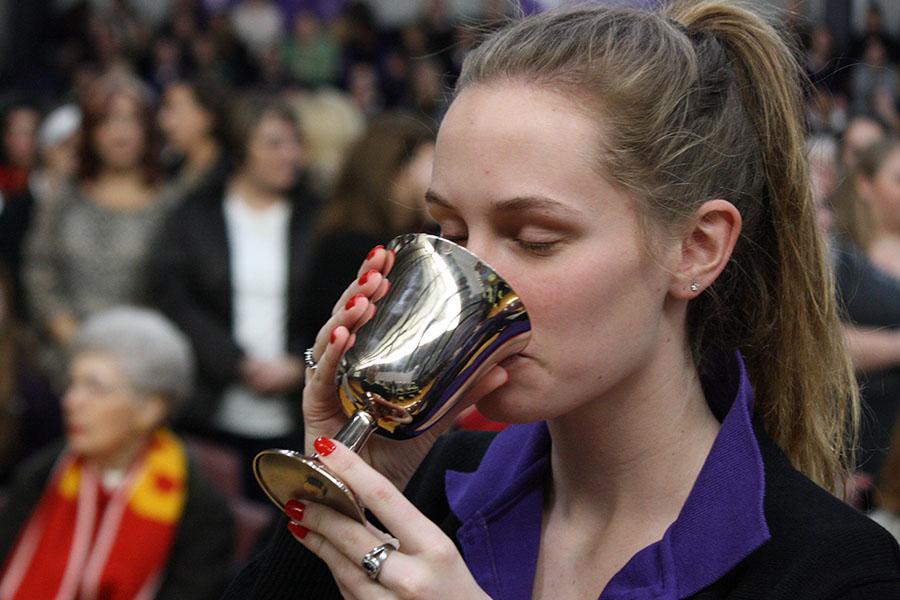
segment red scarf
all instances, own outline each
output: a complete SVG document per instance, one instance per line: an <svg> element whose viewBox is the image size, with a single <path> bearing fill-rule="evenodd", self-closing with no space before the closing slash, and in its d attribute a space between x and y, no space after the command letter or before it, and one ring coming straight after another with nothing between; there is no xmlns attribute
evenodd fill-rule
<svg viewBox="0 0 900 600"><path fill-rule="evenodd" d="M144 453L129 470L123 483L112 492L104 509L99 509L102 492L98 472L78 457L65 453L59 459L47 489L31 516L7 562L0 586L0 598L7 600L53 599L60 600L125 600L153 598L166 567L175 533L182 514L186 497L187 463L183 446L171 432L163 430L155 434Z"/></svg>

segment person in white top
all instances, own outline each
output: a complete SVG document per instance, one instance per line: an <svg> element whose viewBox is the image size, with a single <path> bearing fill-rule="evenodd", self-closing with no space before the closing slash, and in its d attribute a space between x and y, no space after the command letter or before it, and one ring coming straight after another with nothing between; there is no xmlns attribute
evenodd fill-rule
<svg viewBox="0 0 900 600"><path fill-rule="evenodd" d="M252 99L237 106L232 120L235 141L230 146L236 167L224 178L188 199L171 218L159 244L153 278L158 306L187 332L197 350L201 390L186 426L225 442L241 452L246 469L244 491L251 494L259 492L250 469L252 458L260 449L300 445L296 396L302 386L304 370L301 355L307 341L299 331L298 293L305 284L307 246L314 204L299 182L302 153L300 134L294 114L282 104L262 99Z"/></svg>

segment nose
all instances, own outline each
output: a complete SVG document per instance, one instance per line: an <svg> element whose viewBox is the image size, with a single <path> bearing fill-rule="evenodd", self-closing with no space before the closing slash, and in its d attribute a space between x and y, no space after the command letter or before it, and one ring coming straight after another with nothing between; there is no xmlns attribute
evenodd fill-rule
<svg viewBox="0 0 900 600"><path fill-rule="evenodd" d="M64 413L71 413L76 411L81 402L83 396L83 392L81 392L75 384L69 384L63 395L62 402L61 403Z"/></svg>
<svg viewBox="0 0 900 600"><path fill-rule="evenodd" d="M476 256L481 260L496 269L497 267L497 259L495 246L485 235L476 233L470 231L469 236L462 245L470 252Z"/></svg>

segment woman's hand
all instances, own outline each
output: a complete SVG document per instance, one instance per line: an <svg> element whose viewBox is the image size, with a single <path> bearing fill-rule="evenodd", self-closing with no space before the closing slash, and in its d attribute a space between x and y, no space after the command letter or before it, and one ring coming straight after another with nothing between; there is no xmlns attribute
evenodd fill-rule
<svg viewBox="0 0 900 600"><path fill-rule="evenodd" d="M307 370L303 396L303 411L307 454L313 454L313 439L334 436L348 420L341 408L335 385L336 370L342 356L354 344L356 331L375 314L375 303L387 294L390 285L387 276L393 266L395 255L378 245L370 253L359 269L358 278L350 285L334 307L332 316L318 334L313 349L313 355L318 364L315 370ZM359 455L374 468L385 475L397 489L403 489L423 458L439 435L452 424L453 418L445 418L437 425L412 440L400 442L374 435L362 449ZM508 376L502 368L495 367L480 378L466 394L466 399L458 405L459 410L504 384Z"/></svg>
<svg viewBox="0 0 900 600"><path fill-rule="evenodd" d="M360 457L338 442L323 438L315 443L323 464L352 488L363 503L399 540L399 547L384 559L377 580L372 581L362 566L362 558L375 547L390 541L391 537L368 524L364 525L323 505L310 502L289 501L284 511L290 519L289 528L294 537L327 564L345 598L362 599L473 599L488 597L475 581L453 543L436 525L418 511L387 479L364 462Z"/></svg>

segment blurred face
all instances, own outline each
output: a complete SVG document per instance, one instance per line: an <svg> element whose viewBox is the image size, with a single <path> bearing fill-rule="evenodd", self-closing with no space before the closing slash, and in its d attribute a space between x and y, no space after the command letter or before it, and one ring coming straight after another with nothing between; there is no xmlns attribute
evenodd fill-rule
<svg viewBox="0 0 900 600"><path fill-rule="evenodd" d="M56 144L43 149L42 154L44 164L48 171L61 178L66 179L72 178L76 175L78 166L78 150L80 146L81 135L79 131L68 138Z"/></svg>
<svg viewBox="0 0 900 600"><path fill-rule="evenodd" d="M286 192L296 181L302 157L302 149L297 132L293 124L274 114L263 116L249 139L244 168L245 174L261 187L276 192Z"/></svg>
<svg viewBox="0 0 900 600"><path fill-rule="evenodd" d="M39 116L37 112L28 108L19 108L11 111L7 118L3 143L10 163L17 166L28 168L33 165L36 153L36 135L39 122Z"/></svg>
<svg viewBox="0 0 900 600"><path fill-rule="evenodd" d="M168 87L164 95L163 104L160 110L159 117L160 126L168 142L179 152L183 154L188 152L199 142L210 135L213 125L213 118L197 101L192 91L187 85L175 84Z"/></svg>
<svg viewBox="0 0 900 600"><path fill-rule="evenodd" d="M138 104L135 100L125 95L116 95L111 100L108 112L105 118L95 129L93 139L98 156L105 167L115 170L126 170L138 167L142 159L145 147L146 139Z"/></svg>
<svg viewBox="0 0 900 600"><path fill-rule="evenodd" d="M855 167L859 153L870 146L879 141L884 137L884 132L878 124L868 119L856 119L849 124L844 137L844 146L841 158L844 165L848 170Z"/></svg>
<svg viewBox="0 0 900 600"><path fill-rule="evenodd" d="M671 330L679 309L667 297L677 253L661 243L656 258L648 258L633 200L598 173L596 151L606 134L595 120L580 112L565 96L524 84L506 83L474 86L458 95L441 125L436 144L433 175L428 197L429 209L443 235L462 244L496 268L520 295L532 318L532 339L523 352L501 363L509 372L509 382L482 400L478 406L490 418L520 422L557 417L599 398L610 399L641 393L645 371L662 346L685 343Z"/></svg>
<svg viewBox="0 0 900 600"><path fill-rule="evenodd" d="M87 459L103 464L115 465L120 457L130 457L134 449L144 443L149 432L146 412L150 406L147 400L133 388L116 360L112 356L96 353L82 353L75 357L70 366L70 383L63 398L63 412L67 442L71 450Z"/></svg>
<svg viewBox="0 0 900 600"><path fill-rule="evenodd" d="M896 147L887 157L873 179L865 186L869 190L863 194L871 205L875 216L876 222L887 231L896 232L900 231L900 147Z"/></svg>

